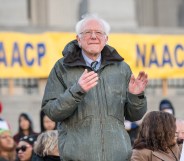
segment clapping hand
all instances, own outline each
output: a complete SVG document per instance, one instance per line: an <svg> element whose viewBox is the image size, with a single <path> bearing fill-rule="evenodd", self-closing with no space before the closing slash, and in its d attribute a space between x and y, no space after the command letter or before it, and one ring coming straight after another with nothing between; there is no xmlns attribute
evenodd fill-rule
<svg viewBox="0 0 184 161"><path fill-rule="evenodd" d="M98 77L97 73L96 73L93 71L88 72L86 68L85 70L79 79L78 83L84 92L87 92L92 88L97 85L99 77L98 79Z"/></svg>
<svg viewBox="0 0 184 161"><path fill-rule="evenodd" d="M139 94L143 92L144 92L145 89L148 83L148 77L146 73L142 71L140 72L139 73L139 74L137 78L135 78L133 74L131 76L128 89L130 93L135 94Z"/></svg>

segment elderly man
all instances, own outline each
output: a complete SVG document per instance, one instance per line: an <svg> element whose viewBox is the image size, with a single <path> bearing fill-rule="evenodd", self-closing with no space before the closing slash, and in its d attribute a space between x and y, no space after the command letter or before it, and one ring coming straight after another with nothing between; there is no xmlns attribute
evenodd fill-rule
<svg viewBox="0 0 184 161"><path fill-rule="evenodd" d="M176 132L177 140L179 144L182 144L184 139L184 120L182 120L178 119L177 121L176 119Z"/></svg>
<svg viewBox="0 0 184 161"><path fill-rule="evenodd" d="M94 15L88 15L76 24L77 41L75 40L69 43L65 48L63 52L64 57L57 61L50 74L47 83L42 104L43 111L54 121L58 122L59 140L59 147L60 155L64 161L122 161L129 160L131 155L131 146L129 137L124 127L124 116L127 120L134 121L141 119L147 110L146 98L144 92L148 81L147 74L140 72L137 78L134 77L129 66L124 62L122 57L117 52L114 48L107 45L109 31L110 27L106 21Z"/></svg>

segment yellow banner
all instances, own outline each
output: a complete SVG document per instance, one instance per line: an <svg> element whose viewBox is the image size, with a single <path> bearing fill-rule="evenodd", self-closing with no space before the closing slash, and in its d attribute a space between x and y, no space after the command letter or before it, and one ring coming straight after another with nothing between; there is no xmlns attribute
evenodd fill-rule
<svg viewBox="0 0 184 161"><path fill-rule="evenodd" d="M54 32L54 33L33 34L13 33L0 33L0 78L44 78L48 77L50 71L53 66L58 59L62 57L62 51L65 45L68 42L75 39L75 35L71 33L59 33Z"/></svg>
<svg viewBox="0 0 184 161"><path fill-rule="evenodd" d="M65 45L72 40L76 38L74 33L65 33L49 32L41 34L25 34L21 33L9 32L0 32L0 78L44 78L48 77L49 72L57 60L62 57L62 51ZM109 34L109 40L108 44L114 47L131 67L134 74L137 75L139 71L144 70L149 76L149 78L184 78L184 35L165 35L131 34Z"/></svg>
<svg viewBox="0 0 184 161"><path fill-rule="evenodd" d="M155 78L153 79L162 78L184 78L184 35L157 35L131 34L111 34L109 44L117 48L118 52L121 53L121 56L124 57L126 62L131 66L133 73L138 74L140 70L144 70L149 76L149 78Z"/></svg>

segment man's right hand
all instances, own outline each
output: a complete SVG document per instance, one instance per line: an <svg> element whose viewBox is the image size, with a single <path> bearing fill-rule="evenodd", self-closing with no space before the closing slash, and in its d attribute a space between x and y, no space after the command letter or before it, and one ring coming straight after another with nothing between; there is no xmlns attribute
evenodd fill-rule
<svg viewBox="0 0 184 161"><path fill-rule="evenodd" d="M98 78L98 74L93 71L88 72L86 68L83 73L79 79L78 83L84 92L87 92L95 86L97 85L99 77Z"/></svg>

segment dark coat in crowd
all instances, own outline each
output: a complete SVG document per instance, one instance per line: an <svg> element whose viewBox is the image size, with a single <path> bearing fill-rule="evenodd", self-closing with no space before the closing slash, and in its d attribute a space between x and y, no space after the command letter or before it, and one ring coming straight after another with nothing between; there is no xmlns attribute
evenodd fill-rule
<svg viewBox="0 0 184 161"><path fill-rule="evenodd" d="M49 155L47 156L41 157L35 154L34 154L32 158L32 161L62 161L59 156L53 156Z"/></svg>

